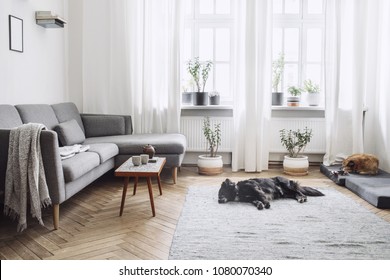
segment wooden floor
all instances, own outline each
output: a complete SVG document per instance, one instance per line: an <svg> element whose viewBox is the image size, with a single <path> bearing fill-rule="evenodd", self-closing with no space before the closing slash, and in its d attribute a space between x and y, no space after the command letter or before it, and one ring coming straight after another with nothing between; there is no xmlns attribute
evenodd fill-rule
<svg viewBox="0 0 390 280"><path fill-rule="evenodd" d="M157 183L153 181L155 203L156 209L156 217L152 217L146 183L140 180L136 195L132 197L132 192L129 188L123 216L119 218L119 208L121 199L123 179L114 177L112 172L107 174L64 203L60 207L60 230L53 230L51 215L51 209L45 209L44 214L45 227L41 226L34 219L29 218L28 229L18 235L16 231L16 224L0 214L0 259L25 259L29 260L40 259L114 259L118 260L131 259L167 259L172 239L185 199L187 187L191 185L208 186L214 185L218 186L226 178L230 178L235 181L251 177L269 177L282 174L280 168L274 168L261 173L230 172L229 168L225 168L225 173L217 176L198 176L196 167L182 167L179 173L177 185L173 185L169 170L164 170L162 174L163 196L158 195ZM319 172L319 167L313 167L309 175L296 179L314 187L327 186L336 189L350 197L385 220L390 222L390 210L380 210L372 206L346 189L334 184Z"/></svg>

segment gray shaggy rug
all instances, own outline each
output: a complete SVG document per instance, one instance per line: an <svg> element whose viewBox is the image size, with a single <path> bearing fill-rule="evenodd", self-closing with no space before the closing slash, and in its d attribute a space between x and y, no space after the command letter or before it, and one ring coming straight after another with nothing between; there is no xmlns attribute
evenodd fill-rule
<svg viewBox="0 0 390 280"><path fill-rule="evenodd" d="M317 188L326 195L322 197L308 197L308 202L301 204L291 199L282 199L271 202L271 208L259 211L249 203L232 202L225 204L218 204L217 197L219 187L189 187L184 206L174 236L169 258L182 260L203 259L218 260L245 259L254 260L258 259L269 260L294 259L330 259L334 260L347 259L390 259L390 224L369 211L359 204L336 190L329 188Z"/></svg>

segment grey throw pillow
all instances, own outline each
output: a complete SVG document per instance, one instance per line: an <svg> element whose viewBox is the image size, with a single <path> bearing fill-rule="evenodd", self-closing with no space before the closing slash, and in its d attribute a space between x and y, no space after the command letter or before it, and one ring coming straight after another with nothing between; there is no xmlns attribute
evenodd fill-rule
<svg viewBox="0 0 390 280"><path fill-rule="evenodd" d="M72 119L72 120L61 123L57 125L54 129L57 133L61 144L64 146L68 146L83 143L85 139L85 135L76 120Z"/></svg>

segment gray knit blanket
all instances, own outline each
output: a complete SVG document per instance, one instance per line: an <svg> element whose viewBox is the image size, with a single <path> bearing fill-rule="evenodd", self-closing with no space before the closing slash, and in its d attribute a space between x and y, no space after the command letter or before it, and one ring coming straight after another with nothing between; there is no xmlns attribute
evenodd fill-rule
<svg viewBox="0 0 390 280"><path fill-rule="evenodd" d="M51 201L46 181L45 174L41 152L40 141L40 135L45 126L41 124L29 123L10 130L8 157L5 187L4 214L18 220L17 231L20 232L27 228L27 210L29 205L32 217L36 218L42 226L43 224L41 208L51 205Z"/></svg>

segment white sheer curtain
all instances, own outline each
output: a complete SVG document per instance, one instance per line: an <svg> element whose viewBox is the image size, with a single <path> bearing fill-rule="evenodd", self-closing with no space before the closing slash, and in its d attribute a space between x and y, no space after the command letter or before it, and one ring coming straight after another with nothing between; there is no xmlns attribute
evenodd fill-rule
<svg viewBox="0 0 390 280"><path fill-rule="evenodd" d="M388 52L389 48L389 1L385 0L372 1L368 0L327 0L326 44L326 100L327 142L326 154L323 162L328 165L333 164L343 157L352 153L367 152L376 153L384 164L389 168L389 155L383 151L389 152L390 135L389 130L389 119L390 115L388 108L390 99L388 95L390 73L389 68L390 61ZM364 109L368 110L363 118Z"/></svg>
<svg viewBox="0 0 390 280"><path fill-rule="evenodd" d="M122 0L84 0L83 20L83 106L84 112L125 114L130 114L133 119L135 133L166 132L179 132L180 105L180 35L182 23L181 0L134 0L130 1Z"/></svg>
<svg viewBox="0 0 390 280"><path fill-rule="evenodd" d="M232 170L237 171L243 169L248 172L259 172L268 168L269 149L267 127L270 119L271 107L271 80L272 16L272 0L267 0L261 1L251 0L241 1L237 1L237 26L236 33L237 37L235 49L236 50L235 57L236 69L234 85L234 140L232 156Z"/></svg>
<svg viewBox="0 0 390 280"><path fill-rule="evenodd" d="M380 0L378 1L372 1L369 11L370 15L369 23L371 27L370 36L367 41L372 52L372 57L371 66L368 70L370 78L371 91L367 97L368 110L366 114L367 116L367 121L365 129L365 145L369 151L379 157L380 168L390 172L390 80L390 51L390 1L386 0Z"/></svg>
<svg viewBox="0 0 390 280"><path fill-rule="evenodd" d="M366 71L368 55L365 42L367 15L364 11L369 1L343 0L327 0L326 13L326 42L325 65L326 116L326 134L327 136L326 153L324 157L324 164L331 165L347 155L354 153L363 152L363 117L364 101L366 90Z"/></svg>

